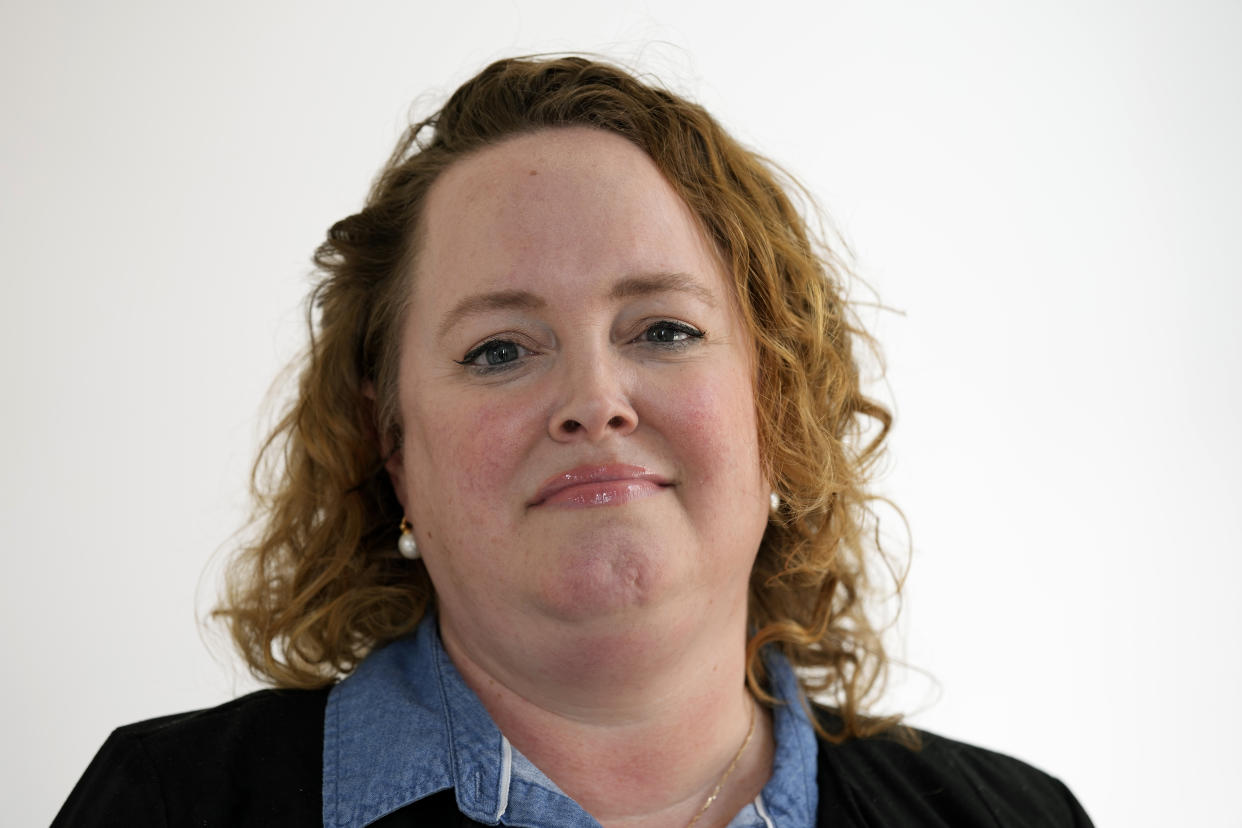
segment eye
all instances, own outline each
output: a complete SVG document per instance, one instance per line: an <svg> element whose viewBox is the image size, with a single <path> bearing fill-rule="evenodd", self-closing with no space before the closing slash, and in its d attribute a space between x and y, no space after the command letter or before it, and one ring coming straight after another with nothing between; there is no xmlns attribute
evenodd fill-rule
<svg viewBox="0 0 1242 828"><path fill-rule="evenodd" d="M645 342L665 346L679 346L704 337L704 332L687 324L670 320L661 320L650 325L643 332L639 339Z"/></svg>
<svg viewBox="0 0 1242 828"><path fill-rule="evenodd" d="M494 339L485 342L471 349L458 364L474 368L484 373L494 370L503 370L519 360L524 355L528 355L531 351L510 340Z"/></svg>

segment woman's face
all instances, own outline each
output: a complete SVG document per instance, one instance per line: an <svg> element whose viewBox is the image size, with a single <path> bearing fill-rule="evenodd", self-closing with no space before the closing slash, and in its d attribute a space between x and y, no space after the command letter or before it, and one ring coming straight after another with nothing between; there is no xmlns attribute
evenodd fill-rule
<svg viewBox="0 0 1242 828"><path fill-rule="evenodd" d="M443 173L428 195L402 344L398 394L404 443L388 466L437 592L441 623L462 636L519 636L527 623L614 624L642 613L672 624L745 613L749 573L767 520L768 488L760 468L751 345L720 263L689 210L642 151L618 136L588 128L565 128L515 137L462 160Z"/></svg>

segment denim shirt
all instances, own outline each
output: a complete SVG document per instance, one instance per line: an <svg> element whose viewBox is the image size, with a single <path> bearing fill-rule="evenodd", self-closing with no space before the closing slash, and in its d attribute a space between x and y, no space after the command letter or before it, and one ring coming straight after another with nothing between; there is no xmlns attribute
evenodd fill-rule
<svg viewBox="0 0 1242 828"><path fill-rule="evenodd" d="M598 822L510 744L462 678L442 646L435 617L429 614L413 634L372 653L353 673L330 691L325 714L323 769L323 824L329 828L359 828L438 791L453 787L460 812L481 823L515 826L599 826ZM773 694L785 702L773 711L776 746L772 776L757 798L737 813L728 828L813 828L817 801L817 741L800 699L794 670L781 655L765 652Z"/></svg>

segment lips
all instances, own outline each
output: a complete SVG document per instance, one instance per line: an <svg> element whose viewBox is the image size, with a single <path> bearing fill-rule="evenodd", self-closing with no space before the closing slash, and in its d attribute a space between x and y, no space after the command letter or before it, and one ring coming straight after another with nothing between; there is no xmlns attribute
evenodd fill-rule
<svg viewBox="0 0 1242 828"><path fill-rule="evenodd" d="M572 508L597 506L618 505L658 493L671 484L667 478L649 471L644 467L625 464L608 464L595 466L584 465L557 474L543 484L529 506L559 506Z"/></svg>

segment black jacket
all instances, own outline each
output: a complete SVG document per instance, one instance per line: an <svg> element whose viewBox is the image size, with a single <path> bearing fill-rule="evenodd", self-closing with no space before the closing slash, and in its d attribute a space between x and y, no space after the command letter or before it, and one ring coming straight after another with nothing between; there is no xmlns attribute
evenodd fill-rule
<svg viewBox="0 0 1242 828"><path fill-rule="evenodd" d="M322 825L322 764L324 712L328 689L313 691L260 691L208 710L154 719L120 728L103 745L53 822L53 826L218 826L228 828ZM887 738L857 739L838 746L820 741L818 758L819 826L1091 826L1089 819L1067 788L1058 780L1013 758L924 733L922 749L915 751ZM479 826L458 813L452 789L413 803L373 824L380 826Z"/></svg>

